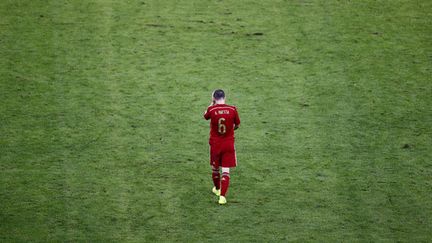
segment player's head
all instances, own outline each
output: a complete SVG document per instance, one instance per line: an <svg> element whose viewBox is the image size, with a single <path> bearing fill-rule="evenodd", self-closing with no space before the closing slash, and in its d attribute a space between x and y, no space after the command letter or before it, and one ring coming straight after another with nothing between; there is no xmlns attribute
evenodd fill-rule
<svg viewBox="0 0 432 243"><path fill-rule="evenodd" d="M224 100L225 98L225 93L222 89L218 89L213 92L213 96L214 100Z"/></svg>

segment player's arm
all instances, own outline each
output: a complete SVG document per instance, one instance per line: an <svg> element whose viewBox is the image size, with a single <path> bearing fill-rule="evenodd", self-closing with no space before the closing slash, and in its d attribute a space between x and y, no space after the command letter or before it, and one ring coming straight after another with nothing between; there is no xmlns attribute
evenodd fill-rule
<svg viewBox="0 0 432 243"><path fill-rule="evenodd" d="M208 108L204 113L203 117L204 115L204 119L206 119L206 120L210 119L210 114L208 110Z"/></svg>
<svg viewBox="0 0 432 243"><path fill-rule="evenodd" d="M215 106L215 100L213 97L212 100L206 111L204 113L204 117L206 120L210 119L210 111L209 113L210 106L211 108L214 104Z"/></svg>
<svg viewBox="0 0 432 243"><path fill-rule="evenodd" d="M234 130L237 130L238 129L240 124L240 120L237 109L235 109L234 125Z"/></svg>
<svg viewBox="0 0 432 243"><path fill-rule="evenodd" d="M209 111L211 107L211 104L204 113L204 117L207 121L208 120L211 118L211 113Z"/></svg>

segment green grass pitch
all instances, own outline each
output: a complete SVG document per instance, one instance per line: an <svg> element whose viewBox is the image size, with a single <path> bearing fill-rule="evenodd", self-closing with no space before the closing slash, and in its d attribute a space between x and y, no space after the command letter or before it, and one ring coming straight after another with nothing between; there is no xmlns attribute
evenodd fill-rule
<svg viewBox="0 0 432 243"><path fill-rule="evenodd" d="M0 9L0 242L49 242L53 241L90 242L287 242L431 242L432 235L432 1L426 0L136 0L1 0ZM238 107L243 124L236 134L239 166L232 171L227 206L219 206L211 192L211 171L208 162L208 123L201 118L214 88L225 88L229 103Z"/></svg>

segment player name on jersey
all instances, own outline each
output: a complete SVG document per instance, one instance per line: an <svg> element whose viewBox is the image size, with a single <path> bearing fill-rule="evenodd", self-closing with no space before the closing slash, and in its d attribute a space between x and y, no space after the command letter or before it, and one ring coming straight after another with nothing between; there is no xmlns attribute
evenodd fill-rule
<svg viewBox="0 0 432 243"><path fill-rule="evenodd" d="M215 111L215 115L220 114L230 114L229 110L217 110L219 111Z"/></svg>

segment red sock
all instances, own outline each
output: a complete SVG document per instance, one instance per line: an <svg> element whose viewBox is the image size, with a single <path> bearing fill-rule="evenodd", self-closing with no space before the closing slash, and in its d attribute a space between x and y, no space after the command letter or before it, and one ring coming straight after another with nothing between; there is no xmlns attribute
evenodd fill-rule
<svg viewBox="0 0 432 243"><path fill-rule="evenodd" d="M212 173L212 177L214 185L218 191L220 188L220 176L219 169L215 170L213 169Z"/></svg>
<svg viewBox="0 0 432 243"><path fill-rule="evenodd" d="M221 196L225 196L229 186L229 182L230 178L229 173L225 172L223 172L221 182Z"/></svg>

